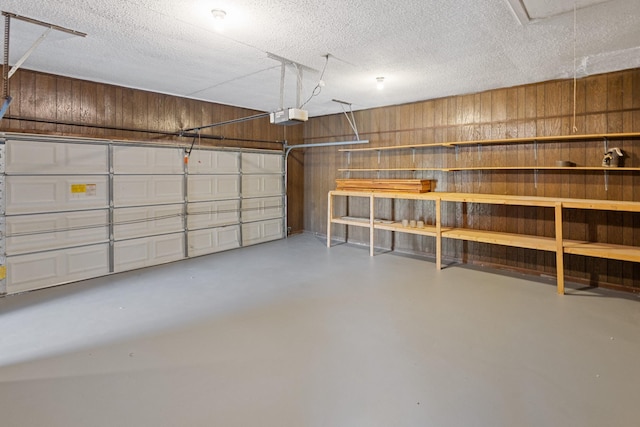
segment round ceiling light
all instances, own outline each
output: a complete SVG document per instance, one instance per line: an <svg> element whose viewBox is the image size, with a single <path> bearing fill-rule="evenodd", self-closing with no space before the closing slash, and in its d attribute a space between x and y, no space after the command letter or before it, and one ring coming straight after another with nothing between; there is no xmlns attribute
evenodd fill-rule
<svg viewBox="0 0 640 427"><path fill-rule="evenodd" d="M224 29L224 21L226 16L226 12L224 10L218 9L212 9L211 13L214 19L214 29L217 31L223 31Z"/></svg>

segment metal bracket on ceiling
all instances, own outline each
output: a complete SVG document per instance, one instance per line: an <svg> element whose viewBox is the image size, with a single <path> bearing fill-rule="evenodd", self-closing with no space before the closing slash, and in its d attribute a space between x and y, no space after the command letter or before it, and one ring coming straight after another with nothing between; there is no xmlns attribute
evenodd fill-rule
<svg viewBox="0 0 640 427"><path fill-rule="evenodd" d="M354 133L357 141L360 140L358 131L354 114L352 108L352 104L348 102L336 99L332 99L332 101L340 104L344 114ZM349 110L351 117L349 115L344 106L349 105Z"/></svg>
<svg viewBox="0 0 640 427"><path fill-rule="evenodd" d="M1 12L5 19L4 38L3 85L3 103L0 109L0 120L4 116L12 99L9 95L9 80L13 75L21 66L49 34L53 30L62 32L85 38L87 34L74 30L26 17L3 11ZM27 51L16 63L9 71L10 24L12 18L36 25L45 27L46 29L42 35L37 39Z"/></svg>
<svg viewBox="0 0 640 427"><path fill-rule="evenodd" d="M305 70L314 73L319 73L319 71L310 67L304 65L280 56L267 52L267 57L275 60L281 63L280 92L280 109L284 109L284 86L286 71L286 66L290 66L294 68L296 72L297 81L296 88L296 108L301 108L302 104L302 86L303 74Z"/></svg>

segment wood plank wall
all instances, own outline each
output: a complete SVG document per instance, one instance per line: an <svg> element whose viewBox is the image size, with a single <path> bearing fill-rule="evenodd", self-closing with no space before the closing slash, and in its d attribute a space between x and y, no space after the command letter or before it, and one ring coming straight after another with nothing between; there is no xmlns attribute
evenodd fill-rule
<svg viewBox="0 0 640 427"><path fill-rule="evenodd" d="M356 112L355 116L361 138L370 140L370 146L388 146L404 144L523 137L622 132L640 132L640 68L579 79L577 83L575 110L575 133L573 129L574 97L572 80L554 81ZM604 141L538 144L536 152L534 143L460 148L458 152L450 148L429 148L416 150L415 161L410 150L381 152L380 162L376 152L352 153L350 165L347 156L336 148L320 148L307 151L305 155L305 230L326 235L326 199L328 191L335 188L334 179L345 176L336 169L346 167L363 168L482 166L554 166L557 160L570 160L581 166L600 166L604 151ZM436 191L528 195L640 201L640 172L610 172L606 189L604 173L579 171L539 172L536 181L534 172L381 172L381 178L419 178L436 180ZM479 205L445 204L443 222L450 225L554 236L552 209ZM445 257L462 262L495 266L543 275L555 275L555 255L551 253L445 239L443 246ZM640 245L640 214L629 214L571 211L565 214L564 234L570 239L605 239L613 243ZM565 272L569 279L583 283L632 290L640 290L640 264L566 255ZM311 119L305 126L304 143L349 139L354 137L343 114ZM436 252L433 239L399 233L392 241L391 232L381 232L375 237L379 246L406 252L432 255ZM433 223L435 216L431 205L419 202L397 201L378 207L389 218L417 218ZM625 166L640 167L640 139L609 141L609 147L617 146L626 152ZM358 243L368 243L367 230L350 227L338 226L334 236ZM367 204L352 198L347 205L340 201L335 209L350 215L368 215ZM351 178L373 178L377 173L351 172Z"/></svg>
<svg viewBox="0 0 640 427"><path fill-rule="evenodd" d="M21 69L10 79L10 94L14 99L5 117L0 123L0 131L152 142L185 144L192 143L192 139L170 134L183 129L259 114L257 111L168 95L86 81ZM210 146L236 147L266 149L282 149L282 141L287 139L290 144L301 143L303 135L302 126L283 127L271 125L267 117L255 120L203 130L200 144ZM288 224L294 232L303 230L303 154L295 151L289 156L288 205ZM207 136L222 139L206 139Z"/></svg>

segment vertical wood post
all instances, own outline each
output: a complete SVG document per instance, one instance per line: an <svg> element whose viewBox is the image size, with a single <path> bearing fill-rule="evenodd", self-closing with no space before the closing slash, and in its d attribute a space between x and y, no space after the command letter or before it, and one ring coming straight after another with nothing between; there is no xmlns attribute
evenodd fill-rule
<svg viewBox="0 0 640 427"><path fill-rule="evenodd" d="M564 253L563 244L563 232L562 209L562 203L558 201L555 205L555 227L556 249L557 290L557 294L564 295L564 272L563 257Z"/></svg>
<svg viewBox="0 0 640 427"><path fill-rule="evenodd" d="M435 207L436 219L435 223L436 229L436 265L437 271L441 269L442 248L441 225L441 201L440 197L435 199Z"/></svg>
<svg viewBox="0 0 640 427"><path fill-rule="evenodd" d="M375 197L373 193L371 193L370 196L370 218L369 222L370 238L370 256L374 256L374 234L375 230L374 228L375 208L374 210L375 202Z"/></svg>

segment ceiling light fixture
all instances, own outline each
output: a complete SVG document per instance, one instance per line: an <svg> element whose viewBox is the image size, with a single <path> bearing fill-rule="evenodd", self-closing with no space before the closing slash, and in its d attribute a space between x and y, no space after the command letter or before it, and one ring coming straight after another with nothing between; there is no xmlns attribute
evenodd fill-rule
<svg viewBox="0 0 640 427"><path fill-rule="evenodd" d="M377 77L376 80L377 83L376 86L378 90L383 90L384 88L384 77Z"/></svg>
<svg viewBox="0 0 640 427"><path fill-rule="evenodd" d="M218 31L223 31L224 29L224 21L226 16L226 12L224 10L218 9L214 9L210 11L214 19L214 23L213 25L215 30Z"/></svg>

